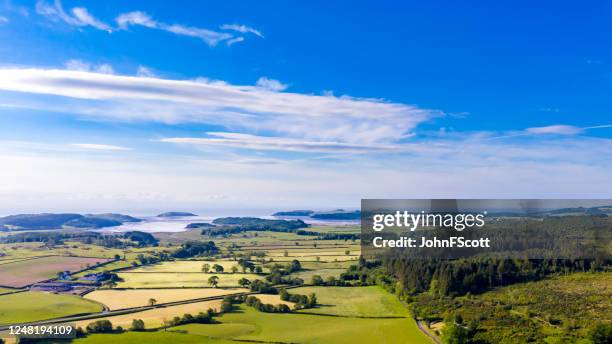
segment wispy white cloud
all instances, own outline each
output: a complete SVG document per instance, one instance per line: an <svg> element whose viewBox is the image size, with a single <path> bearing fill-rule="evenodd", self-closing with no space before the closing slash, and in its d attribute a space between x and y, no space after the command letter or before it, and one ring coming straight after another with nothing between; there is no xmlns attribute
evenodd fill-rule
<svg viewBox="0 0 612 344"><path fill-rule="evenodd" d="M251 33L262 38L264 37L261 31L255 29L251 27L245 25L233 24L224 24L219 27L223 30L229 30L236 31L242 33Z"/></svg>
<svg viewBox="0 0 612 344"><path fill-rule="evenodd" d="M280 204L289 207L304 207L359 206L358 201L365 196L383 198L404 198L408 195L416 198L606 198L612 191L612 140L577 136L552 137L535 135L531 143L498 141L470 143L464 150L457 141L426 143L409 155L395 155L378 159L374 156L357 154L350 160L325 161L276 159L267 157L234 159L209 159L208 154L200 158L176 154L156 155L148 159L141 155L123 154L61 154L35 153L0 144L0 181L0 211L13 212L17 209L60 210L88 207L108 210L135 211L139 213L154 213L160 206L176 208L197 206L204 210L231 208L276 207Z"/></svg>
<svg viewBox="0 0 612 344"><path fill-rule="evenodd" d="M568 125L552 125L548 126L538 127L526 128L526 132L530 134L547 134L568 135L575 135L583 132L585 130L579 127Z"/></svg>
<svg viewBox="0 0 612 344"><path fill-rule="evenodd" d="M508 139L531 136L549 135L566 136L573 136L585 133L586 131L596 129L602 129L611 128L612 124L597 125L597 126L580 127L569 125L555 124L557 125L552 125L540 127L533 127L518 131L512 131L499 134L493 133L477 133L477 139L492 140Z"/></svg>
<svg viewBox="0 0 612 344"><path fill-rule="evenodd" d="M283 91L288 88L288 85L282 83L278 80L274 79L270 79L264 76L265 77L261 77L257 80L256 85L263 88L271 91L278 92Z"/></svg>
<svg viewBox="0 0 612 344"><path fill-rule="evenodd" d="M230 46L236 43L243 42L245 40L244 37L235 37L237 38L233 38L226 41L226 45L229 46Z"/></svg>
<svg viewBox="0 0 612 344"><path fill-rule="evenodd" d="M117 23L120 29L128 29L129 26L136 25L144 26L150 28L157 28L158 24L152 17L145 13L140 11L135 11L131 12L125 13L118 15L115 20Z"/></svg>
<svg viewBox="0 0 612 344"><path fill-rule="evenodd" d="M150 68L140 65L142 66L138 66L137 72L137 76L142 77L156 77L156 75Z"/></svg>
<svg viewBox="0 0 612 344"><path fill-rule="evenodd" d="M380 152L396 150L397 147L386 145L367 145L325 141L312 141L297 139L277 137L268 137L237 133L217 132L209 132L207 134L213 138L191 138L187 137L179 138L166 138L159 140L163 142L181 144L188 144L197 146L216 147L228 147L255 150L271 150L282 151L311 152L332 153L336 152L345 153L357 153Z"/></svg>
<svg viewBox="0 0 612 344"><path fill-rule="evenodd" d="M83 143L73 143L72 146L75 147L89 150L104 151L123 151L132 150L129 148L120 146L103 144Z"/></svg>
<svg viewBox="0 0 612 344"><path fill-rule="evenodd" d="M37 1L35 9L38 14L46 17L54 21L61 21L69 25L79 27L84 27L89 26L112 33L112 28L107 24L94 17L85 7L74 7L67 13L63 8L60 0L55 0L52 4L42 0Z"/></svg>
<svg viewBox="0 0 612 344"><path fill-rule="evenodd" d="M35 7L36 13L49 19L56 22L62 22L72 26L81 27L85 27L89 26L112 33L115 30L127 30L132 26L141 26L151 29L160 30L183 36L187 36L197 38L203 41L210 46L215 46L220 42L225 41L227 46L244 41L245 38L241 36L236 36L228 32L219 31L203 28L180 24L169 24L155 19L150 15L142 11L135 11L119 14L115 19L117 27L116 29L93 16L85 7L75 7L67 11L64 9L60 0L54 0L52 3L45 0L38 0ZM222 25L221 28L226 31L234 31L242 33L251 33L263 38L263 36L260 31L244 25Z"/></svg>
<svg viewBox="0 0 612 344"><path fill-rule="evenodd" d="M253 133L267 131L272 135L312 141L386 145L402 139L418 125L440 114L439 112L399 103L388 102L380 99L364 99L345 96L340 97L284 92L271 92L258 86L241 86L218 82L195 81L134 77L64 70L28 69L0 69L0 90L59 96L54 101L36 102L36 97L16 106L34 107L38 105L40 110L71 112L76 114L122 121L154 121L170 123L189 122L210 123Z"/></svg>
<svg viewBox="0 0 612 344"><path fill-rule="evenodd" d="M7 17L1 16L0 17L0 25L5 24L9 22L9 19Z"/></svg>
<svg viewBox="0 0 612 344"><path fill-rule="evenodd" d="M135 11L121 14L115 19L120 29L126 30L131 26L139 26L166 31L179 35L194 37L202 40L210 46L215 46L221 41L233 39L235 37L231 34L207 29L177 24L168 24L156 20L146 13L139 11Z"/></svg>
<svg viewBox="0 0 612 344"><path fill-rule="evenodd" d="M115 74L113 67L111 65L103 63L104 64L93 64L77 59L71 59L66 61L64 65L65 65L66 69L74 71L91 72L99 73L104 74Z"/></svg>

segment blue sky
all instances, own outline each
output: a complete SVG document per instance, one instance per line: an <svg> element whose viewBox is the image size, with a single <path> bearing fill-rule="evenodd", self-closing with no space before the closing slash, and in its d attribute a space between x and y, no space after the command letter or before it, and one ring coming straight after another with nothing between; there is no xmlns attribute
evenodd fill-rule
<svg viewBox="0 0 612 344"><path fill-rule="evenodd" d="M4 167L0 173L0 212L57 210L68 211L95 210L149 212L168 207L202 210L224 208L247 209L357 207L361 197L401 198L466 197L610 197L612 80L612 5L608 2L483 2L467 5L449 1L412 3L330 2L182 2L178 5L162 1L5 1L0 2L0 158Z"/></svg>

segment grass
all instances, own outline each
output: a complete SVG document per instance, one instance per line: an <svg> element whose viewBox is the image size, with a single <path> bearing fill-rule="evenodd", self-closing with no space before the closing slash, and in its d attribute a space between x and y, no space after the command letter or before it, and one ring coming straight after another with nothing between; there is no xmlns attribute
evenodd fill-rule
<svg viewBox="0 0 612 344"><path fill-rule="evenodd" d="M216 300L212 301L205 301L180 305L174 306L156 308L139 312L127 314L111 316L103 319L108 319L112 323L114 327L119 326L126 328L130 327L133 319L140 319L144 321L146 328L150 329L154 328L158 328L164 325L164 320L170 320L175 316L181 317L183 314L188 313L194 315L200 312L205 312L210 308L218 310L222 301L220 300ZM77 327L85 328L90 323L103 318L84 320L76 322Z"/></svg>
<svg viewBox="0 0 612 344"><path fill-rule="evenodd" d="M89 264L94 265L105 261L104 259L60 256L45 257L25 260L7 264L0 265L0 285L15 287L19 287L27 285L52 278L56 276L58 272L67 270L72 271L76 271L85 268Z"/></svg>
<svg viewBox="0 0 612 344"><path fill-rule="evenodd" d="M301 256L291 256L291 255L287 257L283 256L279 256L269 257L275 262L288 262L294 260L292 259L297 259L301 262L318 262L316 261L325 262L334 262L351 261L356 262L360 256L356 256L350 255L349 256L342 254L344 255L323 255Z"/></svg>
<svg viewBox="0 0 612 344"><path fill-rule="evenodd" d="M245 278L252 280L257 279L264 280L263 276L253 274L231 273L227 274L199 273L180 273L176 272L164 273L140 273L122 272L117 274L125 281L117 283L118 288L163 288L180 287L211 287L208 283L208 279L212 276L220 277L218 287L238 287L238 279Z"/></svg>
<svg viewBox="0 0 612 344"><path fill-rule="evenodd" d="M234 342L223 340L209 339L203 336L186 333L158 331L154 332L127 332L119 334L101 334L89 335L85 338L76 339L72 343L79 344L105 344L109 343L118 344L148 343L165 344L229 344Z"/></svg>
<svg viewBox="0 0 612 344"><path fill-rule="evenodd" d="M220 339L230 339L244 341L250 341L296 343L407 343L415 344L424 343L430 344L429 340L420 332L411 318L389 319L371 319L336 317L326 317L317 315L265 313L241 306L240 311L226 314L219 318L221 324L203 325L195 324L180 326L174 329L185 331L190 334L195 334L214 337Z"/></svg>
<svg viewBox="0 0 612 344"><path fill-rule="evenodd" d="M291 257L295 257L302 258L300 257L319 256L348 256L345 254L345 250L336 250L313 248L315 249L293 249L295 250L287 249L287 256ZM271 250L267 252L269 257L282 257L286 254L284 250L277 250L273 251ZM359 256L359 250L354 250L351 252L349 252L349 256Z"/></svg>
<svg viewBox="0 0 612 344"><path fill-rule="evenodd" d="M24 292L22 293L9 294L0 296L0 325L28 322L72 315L86 313L92 313L102 311L102 306L98 303L75 296L70 295L56 294L37 292Z"/></svg>
<svg viewBox="0 0 612 344"><path fill-rule="evenodd" d="M339 278L340 274L346 271L346 269L338 268L333 268L329 269L307 270L305 270L289 275L292 277L297 277L303 279L306 283L310 283L312 277L316 275L320 276L324 279L328 277L332 277Z"/></svg>
<svg viewBox="0 0 612 344"><path fill-rule="evenodd" d="M71 275L74 277L81 277L89 274L101 272L105 271L109 271L122 268L130 267L133 265L128 261L121 260L113 262L112 262L103 266L98 267L86 270L76 274Z"/></svg>
<svg viewBox="0 0 612 344"><path fill-rule="evenodd" d="M359 317L389 317L398 316L409 317L410 315L405 306L401 304L396 297L377 286L371 286L367 287L304 287L287 290L291 293L307 295L315 292L320 306L310 309L301 310L300 312L333 315Z"/></svg>
<svg viewBox="0 0 612 344"><path fill-rule="evenodd" d="M222 300L214 300L212 301L204 301L180 305L156 308L134 313L105 317L112 323L114 327L121 326L125 329L130 327L133 319L139 319L143 320L147 329L161 328L164 324L164 320L170 320L176 316L180 317L187 313L195 315L201 312L205 312L210 308L219 310ZM279 295L265 295L257 294L256 296L265 303L278 304L283 303L292 306L292 303L281 301ZM79 321L75 325L85 328L90 323L98 319L91 319L87 320Z"/></svg>
<svg viewBox="0 0 612 344"><path fill-rule="evenodd" d="M306 230L322 233L352 233L356 234L360 233L361 229L359 225L314 225Z"/></svg>
<svg viewBox="0 0 612 344"><path fill-rule="evenodd" d="M325 262L302 262L301 260L301 265L303 269L311 270L328 269L346 269L352 265L356 265L358 263L354 261Z"/></svg>
<svg viewBox="0 0 612 344"><path fill-rule="evenodd" d="M156 300L158 304L184 300L196 299L201 298L239 293L248 291L247 289L237 288L231 289L209 288L203 289L141 289L119 290L113 290L103 289L94 291L85 295L85 298L96 301L105 305L111 310L145 306L149 305L148 301L152 298Z"/></svg>
<svg viewBox="0 0 612 344"><path fill-rule="evenodd" d="M17 291L20 289L6 288L0 287L0 295L12 293Z"/></svg>
<svg viewBox="0 0 612 344"><path fill-rule="evenodd" d="M236 261L224 260L219 260L215 261L209 260L208 261L202 260L179 260L175 261L163 262L159 264L144 266L129 271L132 272L202 272L202 268L204 264L208 264L212 270L212 266L216 264L220 265L224 268L224 272L231 272L231 268L235 266L239 269L238 271L242 271L240 267Z"/></svg>

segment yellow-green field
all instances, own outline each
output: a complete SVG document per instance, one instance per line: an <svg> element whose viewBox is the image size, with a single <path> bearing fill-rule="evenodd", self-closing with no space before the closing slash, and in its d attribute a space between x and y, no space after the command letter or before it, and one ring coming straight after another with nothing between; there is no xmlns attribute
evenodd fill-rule
<svg viewBox="0 0 612 344"><path fill-rule="evenodd" d="M78 314L101 312L103 308L100 304L93 301L83 299L77 296L37 292L23 292L11 294L0 295L0 325L29 322Z"/></svg>
<svg viewBox="0 0 612 344"><path fill-rule="evenodd" d="M132 265L129 261L119 260L120 261L115 261L104 265L99 267L97 267L80 272L81 273L72 274L72 277L78 278L86 275L105 271L109 271L117 269L131 267Z"/></svg>
<svg viewBox="0 0 612 344"><path fill-rule="evenodd" d="M206 301L186 304L173 306L156 308L139 312L113 316L103 318L110 320L114 326L121 326L128 329L131 325L133 319L139 319L143 320L147 328L158 328L163 326L165 321L170 320L175 316L181 316L186 313L194 315L200 312L205 312L210 308L218 310L222 301L223 300L216 300L212 301ZM90 320L77 321L75 326L79 327L86 328L87 324L100 319Z"/></svg>
<svg viewBox="0 0 612 344"><path fill-rule="evenodd" d="M76 344L108 344L106 343L121 344L148 343L163 344L236 344L236 342L230 340L210 339L205 336L191 334L182 332L172 331L157 331L153 332L127 332L119 334L101 334L91 335L84 338L77 339L73 342Z"/></svg>
<svg viewBox="0 0 612 344"><path fill-rule="evenodd" d="M218 318L219 324L195 324L183 325L172 328L167 331L149 332L143 336L131 333L112 335L91 335L84 339L77 340L76 343L130 343L130 340L141 340L145 342L166 343L224 343L240 341L275 343L337 343L341 344L366 343L382 343L393 344L397 343L424 344L431 344L430 340L419 331L414 321L410 318L399 318L393 319L369 318L333 317L304 314L292 314L262 313L248 307L241 306L237 312L228 313Z"/></svg>
<svg viewBox="0 0 612 344"><path fill-rule="evenodd" d="M316 315L294 314L262 313L247 307L242 307L240 312L225 314L218 319L222 324L204 325L185 325L175 328L189 333L219 339L231 339L243 341L273 342L282 343L345 343L349 344L360 343L408 343L412 344L431 343L427 337L419 331L414 321L410 318L384 319L369 318L333 317Z"/></svg>
<svg viewBox="0 0 612 344"><path fill-rule="evenodd" d="M245 278L251 281L257 279L263 280L265 277L253 274L231 273L215 274L217 273L179 273L175 272L161 273L142 273L122 272L117 274L125 281L117 283L117 288L159 288L196 287L200 288L211 287L207 280L212 276L217 276L219 279L218 287L239 287L238 280Z"/></svg>
<svg viewBox="0 0 612 344"><path fill-rule="evenodd" d="M300 310L300 312L333 315L359 317L409 317L409 313L407 309L394 295L387 292L377 286L370 286L366 287L303 287L287 290L291 293L308 295L314 292L317 296L319 306L309 309Z"/></svg>
<svg viewBox="0 0 612 344"><path fill-rule="evenodd" d="M296 255L290 256L292 255L286 257L281 255L282 256L276 256L268 258L275 262L286 262L294 260L292 259L297 259L301 262L318 262L316 261L327 262L357 261L360 256L335 255L322 255L300 256Z"/></svg>
<svg viewBox="0 0 612 344"><path fill-rule="evenodd" d="M197 299L201 298L234 294L248 291L248 289L238 288L220 289L222 288L203 288L201 289L132 289L124 290L102 289L86 294L85 298L98 302L105 305L111 310L145 306L149 305L149 301L151 298L155 299L157 304L172 302L176 301Z"/></svg>
<svg viewBox="0 0 612 344"><path fill-rule="evenodd" d="M0 287L0 295L11 293L13 293L21 289L6 288Z"/></svg>
<svg viewBox="0 0 612 344"><path fill-rule="evenodd" d="M299 272L293 273L289 276L300 278L307 284L311 282L312 277L316 275L320 276L324 279L330 277L339 278L340 274L346 271L346 269L338 268L334 268L330 269L305 270Z"/></svg>
<svg viewBox="0 0 612 344"><path fill-rule="evenodd" d="M202 267L207 263L210 267L210 271L213 271L212 266L216 264L221 266L224 268L224 272L231 272L232 267L236 267L240 273L242 270L236 261L224 260L218 260L214 261L210 260L178 260L176 261L162 262L162 263L144 266L130 270L130 272L202 272Z"/></svg>

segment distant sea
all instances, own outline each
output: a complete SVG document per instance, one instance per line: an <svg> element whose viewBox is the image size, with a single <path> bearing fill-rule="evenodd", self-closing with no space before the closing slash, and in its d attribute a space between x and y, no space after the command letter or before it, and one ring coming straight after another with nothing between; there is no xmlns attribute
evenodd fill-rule
<svg viewBox="0 0 612 344"><path fill-rule="evenodd" d="M114 227L109 227L97 230L101 232L122 232L131 231L154 232L179 232L186 231L186 226L191 223L210 223L220 216L198 216L174 217L140 216L139 218L143 220L142 222L126 223L120 226ZM360 221L334 220L327 220L313 219L309 217L276 217L267 215L263 216L257 216L249 215L249 216L267 219L300 219L312 225L357 225Z"/></svg>

